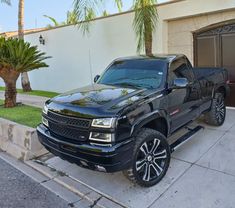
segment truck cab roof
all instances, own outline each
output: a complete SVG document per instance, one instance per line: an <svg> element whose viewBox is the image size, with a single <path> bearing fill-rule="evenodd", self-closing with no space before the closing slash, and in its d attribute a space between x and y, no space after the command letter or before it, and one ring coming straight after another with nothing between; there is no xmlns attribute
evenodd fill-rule
<svg viewBox="0 0 235 208"><path fill-rule="evenodd" d="M181 58L185 58L186 56L182 54L153 54L152 56L142 55L135 56L123 57L115 59L114 61L124 61L131 60L148 59L158 59L162 61L164 61L168 63L172 62L173 60Z"/></svg>

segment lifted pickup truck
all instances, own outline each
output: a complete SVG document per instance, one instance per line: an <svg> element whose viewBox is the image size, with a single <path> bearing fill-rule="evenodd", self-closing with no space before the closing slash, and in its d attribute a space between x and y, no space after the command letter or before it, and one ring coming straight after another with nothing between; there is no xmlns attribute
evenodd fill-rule
<svg viewBox="0 0 235 208"><path fill-rule="evenodd" d="M229 92L227 81L227 70L220 68L193 68L187 58L183 55L157 55L149 57L143 56L118 59L112 62L101 76L96 76L94 84L60 95L47 101L43 109L42 122L37 128L38 135L41 143L53 154L78 165L89 169L108 172L123 171L130 180L142 186L152 186L159 182L165 175L169 166L171 155L175 148L203 127L198 126L188 132L173 143L169 144L169 137L203 114L206 122L211 125L219 126L223 124L226 116L225 98Z"/></svg>

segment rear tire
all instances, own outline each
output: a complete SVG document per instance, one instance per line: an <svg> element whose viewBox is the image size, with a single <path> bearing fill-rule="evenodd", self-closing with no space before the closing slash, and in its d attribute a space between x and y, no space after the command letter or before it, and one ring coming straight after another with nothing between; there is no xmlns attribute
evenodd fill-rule
<svg viewBox="0 0 235 208"><path fill-rule="evenodd" d="M132 165L130 169L123 171L124 174L128 179L137 184L144 187L149 187L154 185L161 181L165 175L168 169L170 162L170 157L171 155L170 148L165 136L159 132L148 128L143 128L136 137L136 143L134 148Z"/></svg>
<svg viewBox="0 0 235 208"><path fill-rule="evenodd" d="M218 92L216 92L214 97L212 101L212 103L210 111L205 114L205 122L210 125L216 126L220 126L223 125L224 121L225 121L226 113L225 99L223 94Z"/></svg>

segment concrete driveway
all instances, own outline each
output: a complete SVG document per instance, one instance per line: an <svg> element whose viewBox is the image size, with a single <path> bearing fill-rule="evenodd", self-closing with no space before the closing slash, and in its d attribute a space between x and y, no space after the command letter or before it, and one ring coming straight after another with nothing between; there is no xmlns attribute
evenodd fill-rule
<svg viewBox="0 0 235 208"><path fill-rule="evenodd" d="M78 182L90 188L108 199L117 202L117 207L124 207L143 208L148 207L155 208L169 208L173 207L194 208L235 208L235 110L228 110L225 124L221 127L216 128L203 124L206 128L189 141L183 145L173 153L170 167L165 177L160 183L153 187L149 188L143 188L134 185L125 178L121 173L109 174L96 172L84 169L64 161L57 157L44 158L43 162L53 168L63 172L74 181ZM67 186L73 186L73 183ZM112 207L107 204L106 207Z"/></svg>

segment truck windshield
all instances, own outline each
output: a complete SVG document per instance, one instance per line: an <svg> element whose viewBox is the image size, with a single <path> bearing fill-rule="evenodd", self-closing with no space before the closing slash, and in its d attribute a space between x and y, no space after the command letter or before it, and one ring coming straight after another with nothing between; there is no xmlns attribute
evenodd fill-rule
<svg viewBox="0 0 235 208"><path fill-rule="evenodd" d="M160 88L164 80L165 75L167 68L167 63L161 60L157 59L139 59L135 60L115 61L103 74L98 81L99 84L127 87L153 89Z"/></svg>

